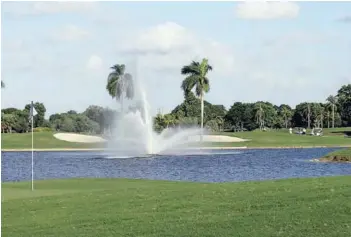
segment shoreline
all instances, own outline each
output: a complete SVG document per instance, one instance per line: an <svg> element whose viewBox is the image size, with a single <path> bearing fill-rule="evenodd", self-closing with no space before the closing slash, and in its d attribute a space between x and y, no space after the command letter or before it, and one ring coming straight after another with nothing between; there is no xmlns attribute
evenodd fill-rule
<svg viewBox="0 0 351 237"><path fill-rule="evenodd" d="M342 146L281 146L271 147L273 146L265 147L245 147L247 146L239 147L232 147L234 146L228 147L204 147L184 148L187 150L195 149L198 150L202 150L200 149L207 150L241 150L245 149L249 150L258 149L301 149L322 148L350 148L351 146L351 145L346 145ZM33 151L38 152L53 151L51 152L68 151L104 151L107 149L103 148L34 148ZM24 148L17 148L15 149L1 149L1 152L28 152L32 151L32 149Z"/></svg>

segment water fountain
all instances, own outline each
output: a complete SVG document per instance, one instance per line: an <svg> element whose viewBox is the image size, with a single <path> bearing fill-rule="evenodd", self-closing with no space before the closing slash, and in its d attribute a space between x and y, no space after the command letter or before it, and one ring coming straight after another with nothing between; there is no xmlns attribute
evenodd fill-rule
<svg viewBox="0 0 351 237"><path fill-rule="evenodd" d="M144 157L159 154L178 153L187 148L189 144L194 142L201 133L201 129L197 127L189 128L168 128L159 133L155 132L153 129L153 120L150 114L150 106L147 99L145 90L139 81L134 79L134 97L129 102L134 109L133 110L123 111L115 119L115 125L113 130L113 134L108 144L107 149L111 157L121 158L132 157Z"/></svg>

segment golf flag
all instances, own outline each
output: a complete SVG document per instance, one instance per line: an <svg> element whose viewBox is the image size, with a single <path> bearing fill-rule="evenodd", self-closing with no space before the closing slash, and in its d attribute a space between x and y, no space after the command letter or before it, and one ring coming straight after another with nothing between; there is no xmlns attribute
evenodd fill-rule
<svg viewBox="0 0 351 237"><path fill-rule="evenodd" d="M32 192L34 189L34 130L33 132L34 125L34 121L33 117L37 114L37 112L34 107L33 101L31 101L30 114L29 118L31 122L32 144L32 148L31 171L31 184Z"/></svg>
<svg viewBox="0 0 351 237"><path fill-rule="evenodd" d="M35 110L33 100L31 103L30 112L29 119L31 122L33 118L36 114L37 116L37 111Z"/></svg>

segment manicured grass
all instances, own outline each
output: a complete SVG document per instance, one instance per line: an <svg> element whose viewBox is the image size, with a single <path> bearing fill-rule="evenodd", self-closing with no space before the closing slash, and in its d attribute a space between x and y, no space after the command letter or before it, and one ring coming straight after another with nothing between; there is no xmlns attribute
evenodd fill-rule
<svg viewBox="0 0 351 237"><path fill-rule="evenodd" d="M54 137L52 132L34 132L34 148L38 149L71 148L93 148L99 146L99 144L93 144L75 143L59 140ZM32 137L31 133L13 134L5 133L1 133L1 149L31 149L32 145Z"/></svg>
<svg viewBox="0 0 351 237"><path fill-rule="evenodd" d="M336 146L351 146L351 138L345 137L343 131L350 131L351 133L351 128L344 128L340 129L324 129L324 136L320 137L307 135L303 135L289 134L288 130L273 130L265 132L259 131L258 130L251 132L224 133L220 134L227 135L241 138L246 139L250 139L252 140L247 142L227 143L211 143L210 146L236 146L259 147L300 147L304 146L308 147L319 146L327 146L331 147Z"/></svg>
<svg viewBox="0 0 351 237"><path fill-rule="evenodd" d="M244 146L251 147L302 147L325 146L333 147L340 146L351 146L351 138L347 138L344 136L345 132L351 132L351 128L338 128L336 129L324 129L325 136L321 137L306 135L289 134L288 130L273 130L265 132L259 131L231 133L221 133L222 135L233 136L246 139L251 139L251 141L245 142L236 142L230 143L226 142L218 143L203 143L202 146L211 147L240 147ZM99 148L103 147L103 144L90 144L66 142L59 140L54 137L52 132L38 132L34 134L34 148L39 149L61 149L65 148L69 149L80 148ZM26 133L24 134L2 134L2 149L31 149L31 133Z"/></svg>
<svg viewBox="0 0 351 237"><path fill-rule="evenodd" d="M28 236L81 236L90 237L141 236L145 237L154 236L216 236L269 237L273 236L296 237L351 237L351 176L302 179L290 179L274 181L231 183L200 183L157 181L114 179L84 179L37 181L34 193L30 189L30 183L2 183L2 235L11 237Z"/></svg>
<svg viewBox="0 0 351 237"><path fill-rule="evenodd" d="M324 157L319 160L323 161L327 161L344 162L351 162L351 148L347 149L339 150L338 151L332 152L328 154Z"/></svg>

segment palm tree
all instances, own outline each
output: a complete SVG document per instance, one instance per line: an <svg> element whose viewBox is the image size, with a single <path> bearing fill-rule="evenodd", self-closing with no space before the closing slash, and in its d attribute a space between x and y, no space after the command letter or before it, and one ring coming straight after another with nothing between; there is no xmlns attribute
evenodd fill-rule
<svg viewBox="0 0 351 237"><path fill-rule="evenodd" d="M1 79L1 88L5 88L5 84Z"/></svg>
<svg viewBox="0 0 351 237"><path fill-rule="evenodd" d="M327 99L328 104L331 106L332 110L332 128L334 128L335 116L336 105L337 101L337 97L335 96L330 95Z"/></svg>
<svg viewBox="0 0 351 237"><path fill-rule="evenodd" d="M168 128L170 124L174 125L175 121L174 117L170 114L167 114L163 116L164 122L166 126L166 128Z"/></svg>
<svg viewBox="0 0 351 237"><path fill-rule="evenodd" d="M328 106L326 111L325 111L327 119L327 127L330 128L330 112Z"/></svg>
<svg viewBox="0 0 351 237"><path fill-rule="evenodd" d="M121 109L123 113L123 102L124 92L126 97L126 98L131 99L134 97L134 91L133 80L131 74L127 73L125 73L125 65L123 64L117 64L111 67L112 71L108 76L106 88L111 97L121 101Z"/></svg>
<svg viewBox="0 0 351 237"><path fill-rule="evenodd" d="M262 107L262 105L263 104L259 103L255 105L256 113L255 112L256 122L258 123L260 130L263 130L264 128L264 117L265 113Z"/></svg>
<svg viewBox="0 0 351 237"><path fill-rule="evenodd" d="M181 87L186 95L187 94L195 87L195 91L197 96L200 97L201 103L201 129L203 129L204 117L204 93L210 92L209 91L210 87L209 82L209 80L207 76L207 73L212 70L212 65L211 67L208 63L208 59L204 58L203 58L201 62L192 61L190 65L184 66L181 70L181 74L183 75L187 75L187 76L183 81ZM202 135L201 138L202 140Z"/></svg>
<svg viewBox="0 0 351 237"><path fill-rule="evenodd" d="M303 110L303 115L307 117L305 117L307 120L307 128L309 129L311 128L310 124L311 126L311 118L312 114L311 109L311 105L310 103L306 103L307 105Z"/></svg>
<svg viewBox="0 0 351 237"><path fill-rule="evenodd" d="M288 126L288 123L292 115L292 111L288 109L288 108L284 106L281 111L281 113L284 119L285 128L289 127Z"/></svg>

